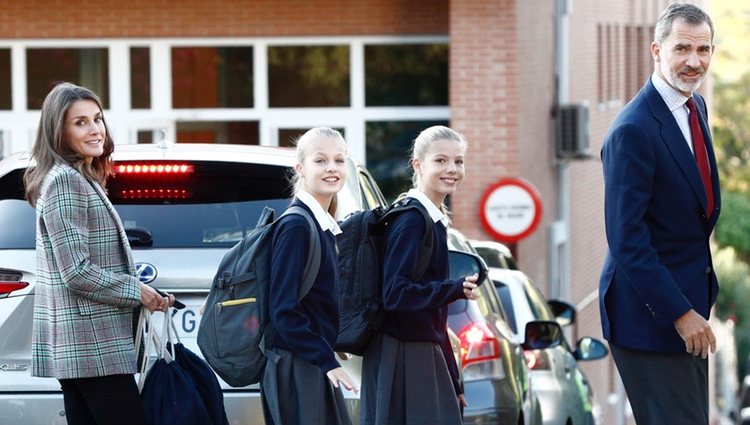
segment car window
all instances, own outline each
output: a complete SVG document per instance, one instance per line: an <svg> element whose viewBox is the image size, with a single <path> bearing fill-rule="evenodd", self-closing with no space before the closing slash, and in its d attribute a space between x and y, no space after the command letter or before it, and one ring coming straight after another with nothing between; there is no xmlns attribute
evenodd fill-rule
<svg viewBox="0 0 750 425"><path fill-rule="evenodd" d="M33 249L35 246L35 211L26 200L12 199L0 199L0 235L0 249Z"/></svg>
<svg viewBox="0 0 750 425"><path fill-rule="evenodd" d="M508 268L511 270L520 270L515 260L512 256L510 256L502 255L503 259L506 263Z"/></svg>
<svg viewBox="0 0 750 425"><path fill-rule="evenodd" d="M363 198L366 204L366 208L372 209L378 206L385 206L385 200L373 180L371 176L363 171L359 171L358 176Z"/></svg>
<svg viewBox="0 0 750 425"><path fill-rule="evenodd" d="M230 162L181 162L182 171L165 171L166 166L175 166L174 162L149 161L145 162L117 162L115 169L116 173L108 183L108 196L119 214L126 229L137 228L151 236L151 248L230 247L254 229L263 207L269 206L279 213L288 206L291 193L289 179L290 167ZM23 188L19 178L24 170L16 170L3 177L0 192L0 229L0 248L35 248L35 213L33 208L23 200ZM149 171L151 166L162 167Z"/></svg>
<svg viewBox="0 0 750 425"><path fill-rule="evenodd" d="M529 305L536 320L555 320L554 316L549 309L546 299L531 281L527 279L523 279L523 283L524 293L529 301Z"/></svg>
<svg viewBox="0 0 750 425"><path fill-rule="evenodd" d="M509 318L507 312L502 305L492 281L488 278L486 278L484 283L480 285L479 289L480 291L480 300L487 304L487 307L493 312L501 317L504 321L508 322Z"/></svg>
<svg viewBox="0 0 750 425"><path fill-rule="evenodd" d="M517 323L515 317L515 313L510 292L510 288L502 282L494 281L498 296L507 315L507 321L515 334L518 334L518 328Z"/></svg>
<svg viewBox="0 0 750 425"><path fill-rule="evenodd" d="M505 260L504 256L502 256L500 252L494 249L483 247L475 247L477 252L485 261L489 267L507 269L509 268Z"/></svg>
<svg viewBox="0 0 750 425"><path fill-rule="evenodd" d="M150 237L149 248L191 248L230 247L254 229L264 207L269 206L279 214L288 206L292 191L290 180L293 170L287 166L227 161L120 161L115 163L115 176L108 181L108 196L119 214L126 229L137 228ZM0 249L33 249L35 245L35 211L25 200L22 179L24 169L14 170L0 179ZM338 195L339 218L361 207L360 199L366 195L369 208L382 204L382 195L365 171L357 171L353 162L349 162L350 170L354 170L353 179ZM359 182L367 183L367 188L359 190Z"/></svg>

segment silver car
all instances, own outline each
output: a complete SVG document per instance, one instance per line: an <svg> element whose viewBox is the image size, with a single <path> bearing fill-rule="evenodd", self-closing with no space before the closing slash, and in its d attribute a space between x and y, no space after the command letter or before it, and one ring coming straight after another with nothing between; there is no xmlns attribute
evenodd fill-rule
<svg viewBox="0 0 750 425"><path fill-rule="evenodd" d="M141 281L175 294L187 306L173 315L182 343L199 355L196 340L201 308L219 262L225 252L253 228L263 207L269 205L279 213L290 203L289 177L296 159L292 149L252 146L181 144L159 145L118 145L114 156L116 176L108 183L109 196L126 226ZM66 424L60 385L56 379L30 377L31 330L36 264L35 248L35 212L24 199L22 175L29 162L29 154L15 154L0 162L0 318L0 423L4 425ZM375 182L365 169L350 159L347 182L339 197L339 217L360 209L386 204ZM227 415L231 424L263 424L258 385L234 389L222 382ZM354 379L360 381L361 358L356 357L342 364ZM345 392L352 419L358 424L358 395Z"/></svg>
<svg viewBox="0 0 750 425"><path fill-rule="evenodd" d="M584 373L578 365L578 361L601 359L609 353L603 342L590 337L584 337L579 340L575 350L571 350L564 337L559 345L550 348L529 350L525 352L534 390L539 397L544 425L601 425L602 421L600 409L591 387ZM534 321L557 321L562 325L571 325L575 319L575 310L570 304L560 301L547 301L529 278L522 271L494 268L489 268L489 275L508 314L511 327L515 332L517 341L522 344L525 338L524 331L527 323Z"/></svg>

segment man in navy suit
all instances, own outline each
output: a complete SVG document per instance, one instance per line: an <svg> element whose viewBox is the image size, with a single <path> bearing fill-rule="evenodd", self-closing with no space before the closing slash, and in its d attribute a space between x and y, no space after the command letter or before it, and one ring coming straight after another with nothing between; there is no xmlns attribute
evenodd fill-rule
<svg viewBox="0 0 750 425"><path fill-rule="evenodd" d="M708 353L715 351L715 338L707 319L718 292L718 283L713 269L709 239L720 213L719 181L704 99L695 92L706 77L713 52L713 23L705 12L691 4L672 4L663 12L656 25L651 51L655 63L654 72L640 91L623 109L611 125L601 151L605 184L605 223L609 250L600 280L600 309L604 336L608 341L629 398L638 425L708 424Z"/></svg>

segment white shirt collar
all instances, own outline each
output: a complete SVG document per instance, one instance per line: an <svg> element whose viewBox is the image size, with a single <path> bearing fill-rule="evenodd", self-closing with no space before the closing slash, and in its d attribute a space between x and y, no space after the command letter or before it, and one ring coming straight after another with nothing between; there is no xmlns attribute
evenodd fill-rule
<svg viewBox="0 0 750 425"><path fill-rule="evenodd" d="M651 77L651 81L673 116L685 140L688 147L692 152L693 148L692 143L692 139L689 122L689 111L686 105L687 98L681 93L672 87L654 72Z"/></svg>
<svg viewBox="0 0 750 425"><path fill-rule="evenodd" d="M672 87L665 81L655 73L652 73L651 79L654 86L665 102L669 110L673 112L680 107L686 107L684 103L688 100L684 95Z"/></svg>
<svg viewBox="0 0 750 425"><path fill-rule="evenodd" d="M411 188L407 194L407 196L415 199L421 203L426 209L434 222L441 222L446 228L449 226L450 222L449 218L433 203L425 193L417 189Z"/></svg>
<svg viewBox="0 0 750 425"><path fill-rule="evenodd" d="M342 232L335 219L326 211L323 208L317 200L310 194L300 188L296 194L296 198L298 199L310 209L319 225L320 225L323 231L329 230L334 235L338 235Z"/></svg>

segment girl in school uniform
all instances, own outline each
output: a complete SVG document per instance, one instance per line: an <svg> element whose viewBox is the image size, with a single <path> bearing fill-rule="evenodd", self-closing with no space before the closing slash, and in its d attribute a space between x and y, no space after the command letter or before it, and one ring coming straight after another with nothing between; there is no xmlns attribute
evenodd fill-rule
<svg viewBox="0 0 750 425"><path fill-rule="evenodd" d="M271 288L269 300L270 322L278 334L269 345L270 355L261 384L261 392L265 422L269 425L351 425L344 401L340 385L349 390L359 391L337 360L333 348L338 333L338 267L335 235L341 232L333 216L336 206L336 195L343 187L346 177L346 143L339 132L327 127L317 127L308 131L298 139L296 149L298 162L295 167L295 194L292 204L306 209L315 220L321 243L321 264L311 290L301 301L298 297L308 253L311 228L305 218L296 214L285 215L275 230L272 242Z"/></svg>
<svg viewBox="0 0 750 425"><path fill-rule="evenodd" d="M422 236L426 230L423 214L415 210L407 211L396 217L386 232L384 262L383 300L386 316L380 332L370 344L363 357L361 411L361 425L412 425L416 424L451 425L461 424L460 404L467 405L458 382L458 370L447 333L447 305L460 298L477 299L475 292L477 275L449 281L447 234L446 227L449 223L443 200L457 189L464 177L464 156L467 145L463 136L448 127L434 126L421 132L414 142L412 160L414 187L405 196L415 199L433 220L434 242L432 256L427 270L417 282L410 278L416 265Z"/></svg>

